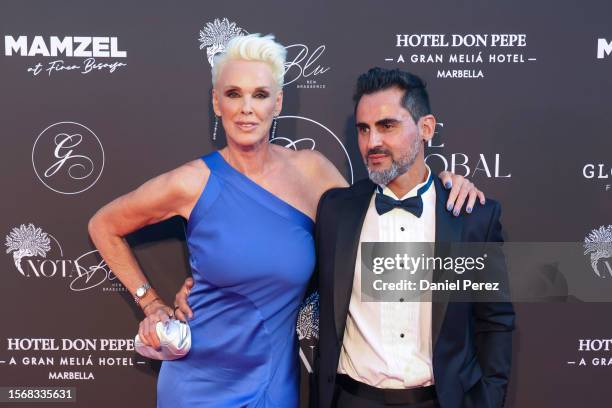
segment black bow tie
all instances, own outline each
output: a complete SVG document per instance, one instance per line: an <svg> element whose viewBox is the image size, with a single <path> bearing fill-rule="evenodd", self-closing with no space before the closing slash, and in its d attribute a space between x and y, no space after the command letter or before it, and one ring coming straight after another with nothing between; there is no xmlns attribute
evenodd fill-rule
<svg viewBox="0 0 612 408"><path fill-rule="evenodd" d="M433 181L433 177L430 173L430 176L425 184L417 190L417 196L410 197L403 200L397 200L382 193L383 190L381 186L377 186L377 191L375 199L375 206L379 215L382 215L390 211L395 208L401 208L411 213L417 217L420 218L423 212L423 205L422 194L428 190Z"/></svg>
<svg viewBox="0 0 612 408"><path fill-rule="evenodd" d="M384 194L377 192L375 202L376 209L379 215L382 215L390 211L395 208L401 208L413 214L417 217L421 217L423 210L423 202L420 195L401 200L396 200Z"/></svg>

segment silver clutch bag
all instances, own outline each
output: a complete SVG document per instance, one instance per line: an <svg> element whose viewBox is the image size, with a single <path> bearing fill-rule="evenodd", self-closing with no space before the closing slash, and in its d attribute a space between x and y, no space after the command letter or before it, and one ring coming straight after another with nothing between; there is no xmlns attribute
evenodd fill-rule
<svg viewBox="0 0 612 408"><path fill-rule="evenodd" d="M135 348L136 352L145 357L158 360L174 360L182 358L189 352L191 345L191 335L189 325L179 320L171 319L164 323L159 321L156 325L156 332L160 340L161 347L158 349L143 344L140 340L139 335L135 335Z"/></svg>

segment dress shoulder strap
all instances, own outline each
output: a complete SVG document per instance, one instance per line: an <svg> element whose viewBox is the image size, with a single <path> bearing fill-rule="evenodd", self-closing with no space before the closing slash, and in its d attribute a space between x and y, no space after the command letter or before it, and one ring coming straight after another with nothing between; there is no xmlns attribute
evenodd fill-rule
<svg viewBox="0 0 612 408"><path fill-rule="evenodd" d="M207 154L201 157L201 158L212 172L217 172L219 171L221 167L222 161L221 162L222 157L218 151L214 151L212 152Z"/></svg>

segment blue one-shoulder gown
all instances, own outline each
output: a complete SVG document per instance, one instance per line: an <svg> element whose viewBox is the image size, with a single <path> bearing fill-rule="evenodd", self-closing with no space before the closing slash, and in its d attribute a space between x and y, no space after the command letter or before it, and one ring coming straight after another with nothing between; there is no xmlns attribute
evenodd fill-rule
<svg viewBox="0 0 612 408"><path fill-rule="evenodd" d="M295 327L297 312L315 264L312 219L252 181L229 165L217 151L203 157L211 173L203 192L191 213L187 230L187 242L195 285L188 299L195 316L189 323L192 335L192 348L184 359L163 362L158 381L158 408L198 407L297 407L299 403L299 360Z"/></svg>

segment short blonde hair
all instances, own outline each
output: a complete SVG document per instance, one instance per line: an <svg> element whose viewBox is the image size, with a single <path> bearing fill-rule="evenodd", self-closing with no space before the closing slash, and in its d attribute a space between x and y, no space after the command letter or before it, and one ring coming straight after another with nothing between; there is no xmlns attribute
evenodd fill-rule
<svg viewBox="0 0 612 408"><path fill-rule="evenodd" d="M252 34L244 36L237 36L229 41L224 52L216 55L213 60L212 77L213 87L215 85L223 67L229 60L236 60L259 61L268 64L271 69L274 78L280 88L282 88L284 80L284 71L285 67L286 51L285 47L274 40L274 36L270 35L262 36L259 34Z"/></svg>

